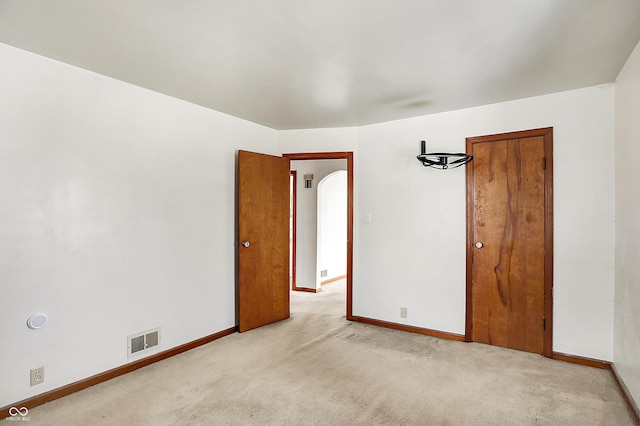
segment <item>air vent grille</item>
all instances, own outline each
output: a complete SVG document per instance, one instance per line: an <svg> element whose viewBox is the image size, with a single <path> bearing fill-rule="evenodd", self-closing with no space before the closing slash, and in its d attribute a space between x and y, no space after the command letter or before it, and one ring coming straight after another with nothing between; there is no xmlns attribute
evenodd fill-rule
<svg viewBox="0 0 640 426"><path fill-rule="evenodd" d="M155 329L146 331L128 336L128 345L127 349L128 357L134 356L144 352L148 351L153 348L159 346L161 337L160 334L160 327Z"/></svg>

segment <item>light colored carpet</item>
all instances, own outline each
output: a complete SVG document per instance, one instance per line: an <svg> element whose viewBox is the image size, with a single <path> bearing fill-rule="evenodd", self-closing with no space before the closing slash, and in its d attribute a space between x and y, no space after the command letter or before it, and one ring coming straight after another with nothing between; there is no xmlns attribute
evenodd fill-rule
<svg viewBox="0 0 640 426"><path fill-rule="evenodd" d="M335 283L319 294L297 293L292 294L292 319L241 334L237 333L166 360L30 410L31 425L395 425L632 425L633 421L609 372L548 359L541 356L478 344L461 343L346 321L344 317L344 283Z"/></svg>

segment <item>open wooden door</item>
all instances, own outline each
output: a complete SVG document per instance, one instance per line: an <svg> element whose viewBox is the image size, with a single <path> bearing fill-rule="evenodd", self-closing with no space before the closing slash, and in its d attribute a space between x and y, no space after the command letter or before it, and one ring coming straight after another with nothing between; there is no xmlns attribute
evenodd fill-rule
<svg viewBox="0 0 640 426"><path fill-rule="evenodd" d="M289 159L239 150L238 158L238 331L243 332L290 317L289 268Z"/></svg>

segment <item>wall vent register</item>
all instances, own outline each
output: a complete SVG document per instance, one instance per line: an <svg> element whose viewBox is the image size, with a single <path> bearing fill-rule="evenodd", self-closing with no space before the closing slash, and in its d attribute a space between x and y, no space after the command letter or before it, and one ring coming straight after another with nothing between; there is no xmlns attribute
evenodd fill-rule
<svg viewBox="0 0 640 426"><path fill-rule="evenodd" d="M304 177L304 187L307 189L312 188L312 186L313 174L305 174Z"/></svg>
<svg viewBox="0 0 640 426"><path fill-rule="evenodd" d="M134 356L145 352L159 346L161 337L160 328L146 331L128 336L127 341L128 341L127 354L128 357Z"/></svg>

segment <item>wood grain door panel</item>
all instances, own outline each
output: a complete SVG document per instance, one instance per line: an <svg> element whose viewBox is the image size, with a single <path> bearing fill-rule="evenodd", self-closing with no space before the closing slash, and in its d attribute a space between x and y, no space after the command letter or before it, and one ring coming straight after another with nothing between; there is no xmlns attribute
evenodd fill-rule
<svg viewBox="0 0 640 426"><path fill-rule="evenodd" d="M290 317L289 268L289 159L245 151L238 151L238 248L238 330L242 332ZM249 242L248 247L243 246L241 242Z"/></svg>
<svg viewBox="0 0 640 426"><path fill-rule="evenodd" d="M550 353L552 349L545 346L551 342L546 325L550 302L547 261L548 233L546 227L548 218L547 175L545 164L548 151L547 135L526 133L470 138L467 151L474 156L473 166L468 169L468 259L471 263L468 273L468 309L467 334L468 340L542 354ZM482 243L482 247L475 247L478 242Z"/></svg>

